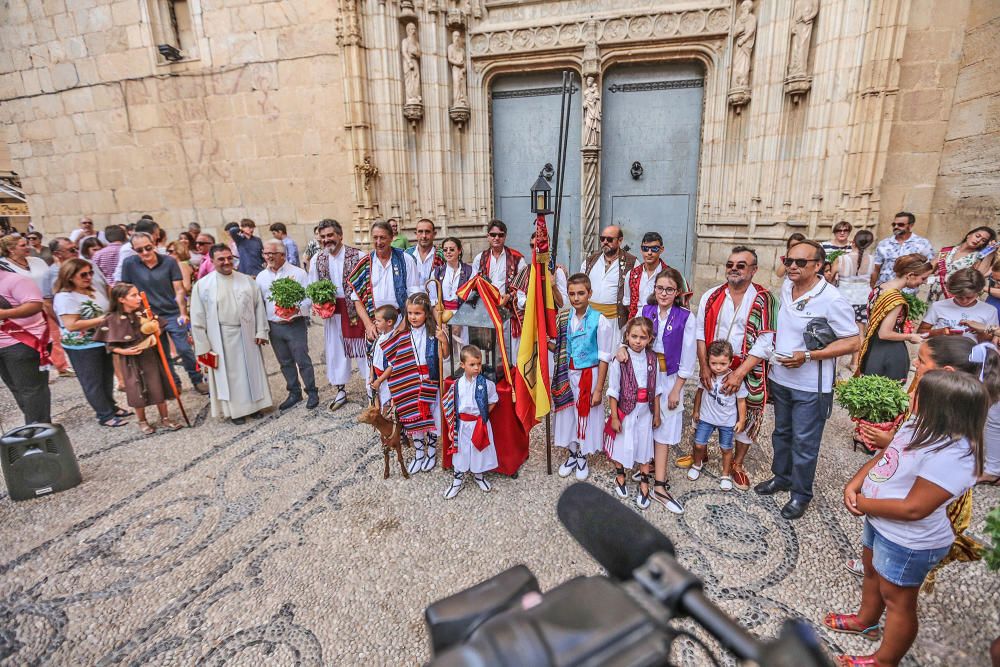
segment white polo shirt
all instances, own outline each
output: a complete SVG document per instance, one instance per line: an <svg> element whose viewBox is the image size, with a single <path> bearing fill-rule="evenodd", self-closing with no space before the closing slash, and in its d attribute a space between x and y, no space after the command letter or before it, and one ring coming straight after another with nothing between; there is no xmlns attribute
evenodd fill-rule
<svg viewBox="0 0 1000 667"><path fill-rule="evenodd" d="M786 278L781 289L775 339L775 353L789 353L807 350L802 336L807 323L813 318L825 317L838 338L854 337L859 333L853 308L835 287L820 277L818 283L810 290L797 299L792 299L792 281ZM773 382L795 390L816 393L818 389L820 364L823 364L823 393L831 392L835 374L835 359L808 361L798 368L787 368L777 363L770 366L770 378Z"/></svg>

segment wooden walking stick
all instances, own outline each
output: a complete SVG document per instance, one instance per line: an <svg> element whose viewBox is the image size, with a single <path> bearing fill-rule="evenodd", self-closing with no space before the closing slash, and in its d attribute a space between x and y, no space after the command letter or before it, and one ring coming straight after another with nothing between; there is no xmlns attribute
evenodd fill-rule
<svg viewBox="0 0 1000 667"><path fill-rule="evenodd" d="M424 283L425 291L432 282L435 287L437 298L434 308L437 322L441 327L446 324L446 320L450 319L452 315L451 311L445 311L443 300L443 290L440 281L432 277ZM445 428L444 421L444 388L445 382L444 363L440 349L438 355L439 385L439 413L441 417L442 425L442 432ZM445 437L443 431L440 435L440 453L442 470L444 465L445 447ZM450 328L445 331L448 335L449 345L451 344ZM435 330L434 335L438 333ZM454 351L451 352L453 357Z"/></svg>
<svg viewBox="0 0 1000 667"><path fill-rule="evenodd" d="M180 397L180 393L174 381L173 374L169 365L162 344L161 334L156 337L156 346L158 350L160 359L162 364L171 388L187 427L191 427L191 423L187 415ZM147 318L154 319L155 315L152 311L145 292L140 290L140 295L144 309Z"/></svg>

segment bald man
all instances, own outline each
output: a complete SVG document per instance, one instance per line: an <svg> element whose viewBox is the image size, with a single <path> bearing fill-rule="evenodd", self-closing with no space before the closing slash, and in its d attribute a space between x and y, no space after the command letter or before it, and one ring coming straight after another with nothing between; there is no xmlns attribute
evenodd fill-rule
<svg viewBox="0 0 1000 667"><path fill-rule="evenodd" d="M615 321L621 330L628 319L630 296L626 283L629 273L637 265L637 258L622 249L623 233L618 226L608 226L601 232L600 239L601 250L587 258L583 263L581 271L589 276L593 292L590 303L592 307L610 320Z"/></svg>

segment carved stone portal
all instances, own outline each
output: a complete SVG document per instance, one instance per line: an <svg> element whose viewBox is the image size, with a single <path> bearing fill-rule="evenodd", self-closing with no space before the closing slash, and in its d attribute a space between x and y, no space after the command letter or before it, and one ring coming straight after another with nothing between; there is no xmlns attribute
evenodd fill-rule
<svg viewBox="0 0 1000 667"><path fill-rule="evenodd" d="M753 0L744 0L740 6L739 13L734 26L734 38L733 45L731 86L727 96L728 102L739 115L741 109L751 100L750 78L751 66L757 26L757 18L753 13Z"/></svg>

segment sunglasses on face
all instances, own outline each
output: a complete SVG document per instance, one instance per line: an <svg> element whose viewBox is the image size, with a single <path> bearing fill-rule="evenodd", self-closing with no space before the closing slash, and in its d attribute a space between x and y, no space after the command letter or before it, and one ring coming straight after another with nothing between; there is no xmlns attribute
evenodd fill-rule
<svg viewBox="0 0 1000 667"><path fill-rule="evenodd" d="M834 229L834 233L837 234L845 233L849 233L850 230L845 228Z"/></svg>
<svg viewBox="0 0 1000 667"><path fill-rule="evenodd" d="M658 252L663 249L661 246L651 245L641 245L641 252Z"/></svg>
<svg viewBox="0 0 1000 667"><path fill-rule="evenodd" d="M93 272L81 272L77 274L78 277L83 278L88 278L93 276Z"/></svg>
<svg viewBox="0 0 1000 667"><path fill-rule="evenodd" d="M724 267L728 270L736 269L741 271L747 268L748 263L744 261L733 262L731 261L727 261Z"/></svg>
<svg viewBox="0 0 1000 667"><path fill-rule="evenodd" d="M502 238L506 236L506 233L500 232L490 232L488 237L495 238Z"/></svg>
<svg viewBox="0 0 1000 667"><path fill-rule="evenodd" d="M785 257L781 257L782 264L786 267L790 267L794 265L800 268L804 268L808 263L813 262L817 262L820 260L814 259L795 258Z"/></svg>
<svg viewBox="0 0 1000 667"><path fill-rule="evenodd" d="M909 223L903 222L893 222L892 225L893 228L900 228L908 226Z"/></svg>
<svg viewBox="0 0 1000 667"><path fill-rule="evenodd" d="M64 252L67 252L73 254L77 254L78 252L78 248L74 247L69 247L64 249Z"/></svg>
<svg viewBox="0 0 1000 667"><path fill-rule="evenodd" d="M616 237L606 236L601 236L599 240L603 243L610 243L618 239Z"/></svg>
<svg viewBox="0 0 1000 667"><path fill-rule="evenodd" d="M210 242L206 241L199 241L194 244L197 246L210 245Z"/></svg>
<svg viewBox="0 0 1000 667"><path fill-rule="evenodd" d="M154 250L154 246L150 245L136 249L137 254L138 253L143 253L150 252Z"/></svg>

